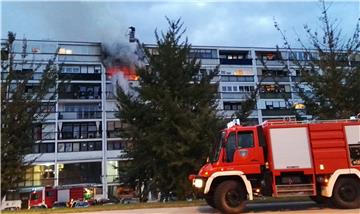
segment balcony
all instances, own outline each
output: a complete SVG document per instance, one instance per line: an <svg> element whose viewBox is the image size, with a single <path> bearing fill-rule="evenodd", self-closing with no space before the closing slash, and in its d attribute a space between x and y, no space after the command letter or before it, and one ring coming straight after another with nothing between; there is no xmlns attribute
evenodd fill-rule
<svg viewBox="0 0 360 214"><path fill-rule="evenodd" d="M90 131L80 132L76 131L68 132L63 131L58 134L58 138L59 140L72 139L88 139L101 138L102 136L102 132L100 131Z"/></svg>
<svg viewBox="0 0 360 214"><path fill-rule="evenodd" d="M100 93L94 94L95 93L82 92L76 93L78 92L72 93L59 93L59 99L101 99L101 97Z"/></svg>
<svg viewBox="0 0 360 214"><path fill-rule="evenodd" d="M264 110L260 110L262 111L262 115L265 116L285 116L294 115L294 112L290 109L262 109Z"/></svg>
<svg viewBox="0 0 360 214"><path fill-rule="evenodd" d="M63 80L99 80L100 82L101 78L101 74L99 73L91 73L93 74L83 73L74 74L64 73L60 73L59 76L60 79Z"/></svg>
<svg viewBox="0 0 360 214"><path fill-rule="evenodd" d="M221 99L246 99L250 96L250 92L221 92L220 94L219 92Z"/></svg>
<svg viewBox="0 0 360 214"><path fill-rule="evenodd" d="M106 118L109 119L117 119L117 118L116 114L119 112L116 111L107 111L106 114Z"/></svg>
<svg viewBox="0 0 360 214"><path fill-rule="evenodd" d="M258 78L259 76L259 81L262 82L288 82L290 81L290 77L288 76L263 76L259 75Z"/></svg>
<svg viewBox="0 0 360 214"><path fill-rule="evenodd" d="M219 113L222 117L229 118L231 118L236 112L236 110L220 110ZM248 116L251 117L257 117L258 115L258 114L257 110L252 110L250 115Z"/></svg>
<svg viewBox="0 0 360 214"><path fill-rule="evenodd" d="M36 141L52 140L56 139L55 138L55 133L54 131L50 132L39 131L35 133L33 133L33 140Z"/></svg>
<svg viewBox="0 0 360 214"><path fill-rule="evenodd" d="M83 119L101 119L102 115L102 112L100 111L80 111L76 112L59 112L58 117L59 120L66 120Z"/></svg>
<svg viewBox="0 0 360 214"><path fill-rule="evenodd" d="M220 81L223 82L254 82L254 76L250 75L252 76L233 76L223 75L221 76L220 77Z"/></svg>
<svg viewBox="0 0 360 214"><path fill-rule="evenodd" d="M116 96L114 92L110 91L106 91L106 99L112 99L110 100L116 99Z"/></svg>
<svg viewBox="0 0 360 214"><path fill-rule="evenodd" d="M291 76L292 83L293 82L302 82L303 80L304 79L300 76Z"/></svg>
<svg viewBox="0 0 360 214"><path fill-rule="evenodd" d="M273 93L269 92L261 92L260 94L260 98L263 99L291 99L291 97L292 97L290 92L284 92L280 93L274 92Z"/></svg>
<svg viewBox="0 0 360 214"><path fill-rule="evenodd" d="M234 59L220 58L220 64L229 65L252 65L252 59Z"/></svg>
<svg viewBox="0 0 360 214"><path fill-rule="evenodd" d="M107 138L121 138L123 136L121 132L123 131L120 129L116 130L113 130L109 131L108 129L107 134Z"/></svg>
<svg viewBox="0 0 360 214"><path fill-rule="evenodd" d="M259 66L284 66L284 63L287 63L278 59L274 59L270 60L266 59L262 60L258 59L257 58L256 63Z"/></svg>

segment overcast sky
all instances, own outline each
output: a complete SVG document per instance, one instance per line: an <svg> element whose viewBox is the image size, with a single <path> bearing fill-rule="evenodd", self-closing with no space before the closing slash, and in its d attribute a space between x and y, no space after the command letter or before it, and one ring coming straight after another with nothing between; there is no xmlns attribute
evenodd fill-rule
<svg viewBox="0 0 360 214"><path fill-rule="evenodd" d="M128 26L136 26L136 36L142 43L154 43L154 29L166 31L167 27L166 16L173 20L181 17L187 30L186 34L193 45L273 47L277 44L282 45L280 36L274 27L274 17L291 40L294 36L296 31L301 37L303 33L303 25L308 24L314 28L318 28L318 18L321 13L319 1L257 1L253 2L241 1L159 1L128 1L96 2L92 1L70 2L50 2L44 1L36 2L2 1L1 22L2 38L6 38L7 31L16 32L18 38L41 39L80 41L97 41L102 42L118 40L127 41ZM360 16L360 1L336 1L331 4L329 11L331 17L338 19L344 34L350 35L353 31L357 20Z"/></svg>

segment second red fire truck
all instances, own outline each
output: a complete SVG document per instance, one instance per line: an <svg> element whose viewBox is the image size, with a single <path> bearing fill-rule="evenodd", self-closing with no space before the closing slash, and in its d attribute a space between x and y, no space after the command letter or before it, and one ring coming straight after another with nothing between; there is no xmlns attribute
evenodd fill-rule
<svg viewBox="0 0 360 214"><path fill-rule="evenodd" d="M189 175L194 188L201 192L209 205L220 210L225 213L240 213L244 208L246 200L253 200L254 196L271 196L276 197L309 196L316 200L331 200L338 208L360 208L360 121L357 117L349 120L304 122L277 120L271 121L266 121L262 124L257 126L244 126L234 123L222 132L221 140L215 145L211 161L202 167L197 175Z"/></svg>

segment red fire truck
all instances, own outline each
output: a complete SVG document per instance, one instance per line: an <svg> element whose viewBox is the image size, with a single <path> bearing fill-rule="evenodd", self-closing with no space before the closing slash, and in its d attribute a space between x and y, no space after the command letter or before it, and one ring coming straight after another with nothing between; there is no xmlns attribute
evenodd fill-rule
<svg viewBox="0 0 360 214"><path fill-rule="evenodd" d="M77 200L86 200L91 202L96 200L102 197L102 194L96 194L96 188L90 187L78 187L60 188L56 189L49 187L40 187L35 189L30 193L30 197L28 201L28 208L36 207L40 207L42 206L48 208L52 208L54 202L68 202L72 200L76 201Z"/></svg>
<svg viewBox="0 0 360 214"><path fill-rule="evenodd" d="M244 126L234 123L221 132L221 140L215 144L211 160L201 168L197 175L190 175L189 179L196 190L202 194L209 205L220 210L225 213L238 213L243 210L246 200L253 200L254 196L288 197L293 196L310 196L314 201L329 200L339 208L360 208L360 119L354 118L349 120L304 122L287 120L266 121L262 124L255 126Z"/></svg>

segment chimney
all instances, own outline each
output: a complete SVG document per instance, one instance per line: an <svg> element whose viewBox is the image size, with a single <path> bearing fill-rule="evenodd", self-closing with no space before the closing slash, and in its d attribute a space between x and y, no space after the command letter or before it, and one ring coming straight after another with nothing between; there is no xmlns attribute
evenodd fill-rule
<svg viewBox="0 0 360 214"><path fill-rule="evenodd" d="M132 43L136 41L135 34L135 27L131 26L129 28L129 42Z"/></svg>

